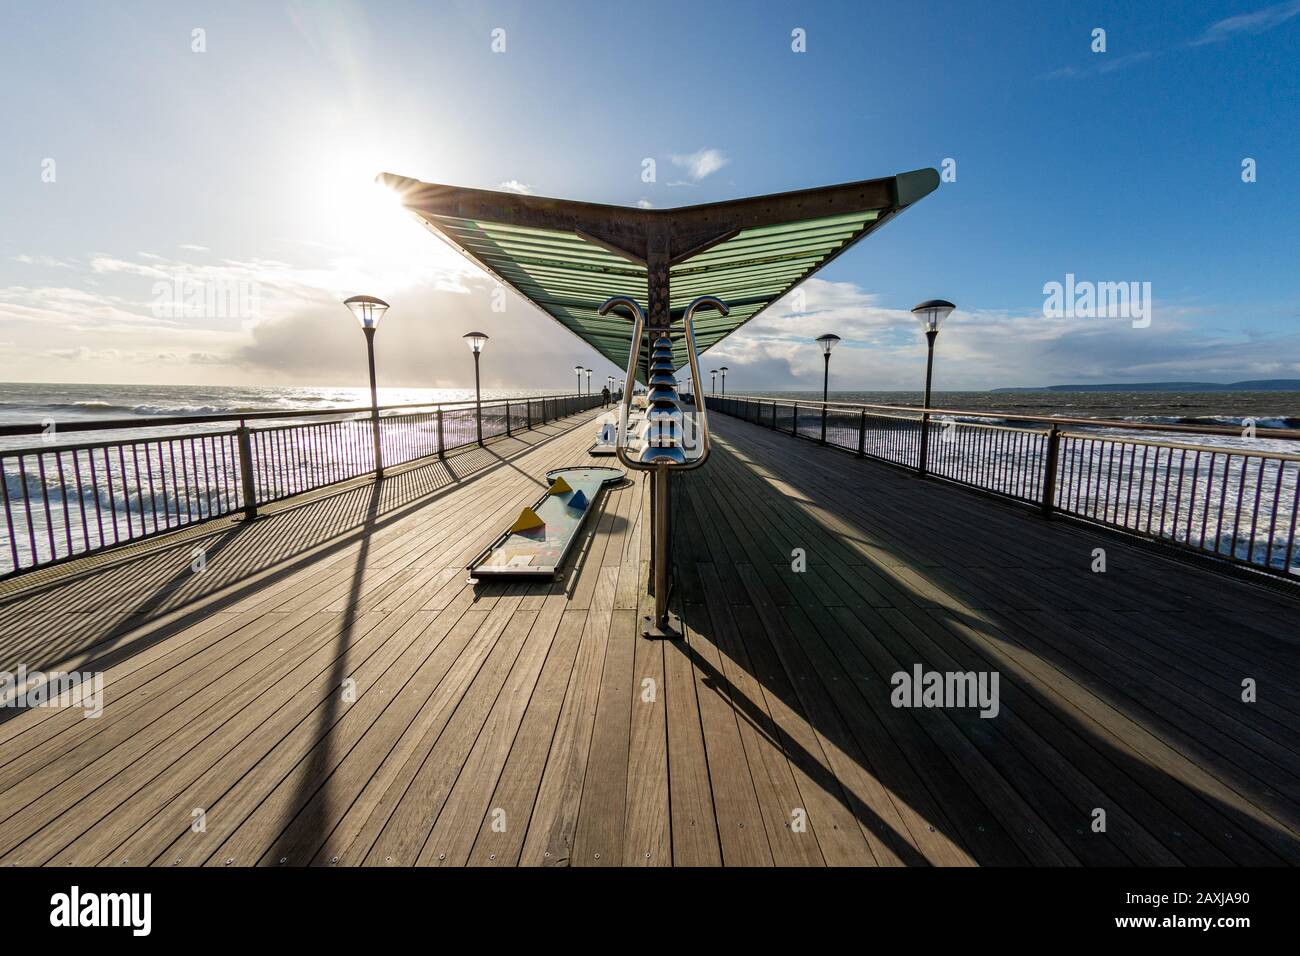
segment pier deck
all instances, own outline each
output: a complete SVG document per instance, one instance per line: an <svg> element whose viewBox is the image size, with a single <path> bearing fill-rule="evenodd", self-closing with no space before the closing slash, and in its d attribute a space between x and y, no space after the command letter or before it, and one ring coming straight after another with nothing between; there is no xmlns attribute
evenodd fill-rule
<svg viewBox="0 0 1300 956"><path fill-rule="evenodd" d="M640 474L601 498L561 579L554 584L466 584L465 564L542 490L547 469L590 462L591 413L453 457L391 473L379 490L365 482L283 504L252 524L217 523L143 550L14 580L0 599L0 669L105 671L106 708L96 720L73 708L9 712L0 727L0 863L139 865L499 865L1294 864L1300 861L1300 608L1290 596L1158 555L1127 542L718 415L710 465L676 480L676 605L688 629L684 641L651 642L638 637L649 553L647 488ZM891 674L924 670L998 672L998 710L891 707ZM1106 573L1093 573L1094 548L1105 548ZM1256 682L1257 701L1242 702L1243 680Z"/></svg>

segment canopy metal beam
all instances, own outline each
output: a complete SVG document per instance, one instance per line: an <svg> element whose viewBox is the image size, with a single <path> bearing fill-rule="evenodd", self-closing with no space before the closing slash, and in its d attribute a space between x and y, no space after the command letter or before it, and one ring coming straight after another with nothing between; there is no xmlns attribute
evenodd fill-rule
<svg viewBox="0 0 1300 956"><path fill-rule="evenodd" d="M596 317L597 306L608 296L643 286L647 330L669 330L680 369L686 358L680 337L672 334L688 298L720 289L727 303L737 306L729 322L701 337L701 344L715 344L898 213L936 189L940 180L935 169L922 169L885 178L671 209L642 209L435 184L386 173L377 179L398 193L405 207L482 268L534 303L618 365L631 345L631 325L622 329ZM673 278L682 286L681 305L673 307Z"/></svg>

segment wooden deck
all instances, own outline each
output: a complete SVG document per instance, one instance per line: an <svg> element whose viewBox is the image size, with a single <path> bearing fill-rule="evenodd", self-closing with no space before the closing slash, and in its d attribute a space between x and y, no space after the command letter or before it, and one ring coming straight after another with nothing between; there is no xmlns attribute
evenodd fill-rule
<svg viewBox="0 0 1300 956"><path fill-rule="evenodd" d="M0 600L0 668L105 670L107 706L98 720L66 708L6 712L0 726L0 863L26 865L498 865L1297 864L1300 856L1300 605L1286 596L992 500L717 415L714 459L680 481L676 512L677 604L689 629L685 641L651 642L637 636L649 553L646 486L640 477L604 495L564 576L553 585L467 585L464 566L541 487L546 469L588 462L589 415L399 474L284 507L252 525L212 525L171 546L61 571ZM926 670L998 672L1000 713L984 720L972 709L891 707L890 676L919 662ZM1095 547L1107 550L1107 573L1090 571ZM1243 679L1257 682L1258 702L1241 701ZM793 549L804 549L807 571L792 571ZM206 551L206 571L191 570L196 547ZM1094 832L1095 809L1105 810L1106 832Z"/></svg>

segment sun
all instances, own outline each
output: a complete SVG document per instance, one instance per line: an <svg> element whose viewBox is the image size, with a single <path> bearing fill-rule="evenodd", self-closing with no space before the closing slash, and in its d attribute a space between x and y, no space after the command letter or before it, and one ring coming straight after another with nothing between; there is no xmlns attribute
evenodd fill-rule
<svg viewBox="0 0 1300 956"><path fill-rule="evenodd" d="M376 181L377 174L392 170L375 149L349 153L345 151L319 156L310 174L303 177L303 187L309 191L319 235L315 237L335 270L340 271L340 284L349 286L362 284L375 288L386 288L388 294L422 284L437 284L451 273L460 275L469 271L468 263L436 239L403 205L397 193Z"/></svg>

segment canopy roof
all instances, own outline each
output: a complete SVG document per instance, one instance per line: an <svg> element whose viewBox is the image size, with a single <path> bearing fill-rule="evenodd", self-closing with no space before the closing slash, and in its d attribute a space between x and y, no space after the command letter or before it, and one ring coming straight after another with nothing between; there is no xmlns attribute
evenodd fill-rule
<svg viewBox="0 0 1300 956"><path fill-rule="evenodd" d="M669 209L644 209L586 203L426 183L386 173L378 179L399 193L405 206L460 251L579 336L617 366L626 366L631 340L631 323L621 315L598 316L599 305L612 295L628 295L646 308L648 328L681 327L682 312L693 298L707 293L721 298L731 309L729 316L702 311L695 320L697 346L702 350L714 345L894 215L934 190L939 182L936 170L924 169L886 178L726 202ZM680 334L673 334L675 367L686 365L685 344Z"/></svg>

